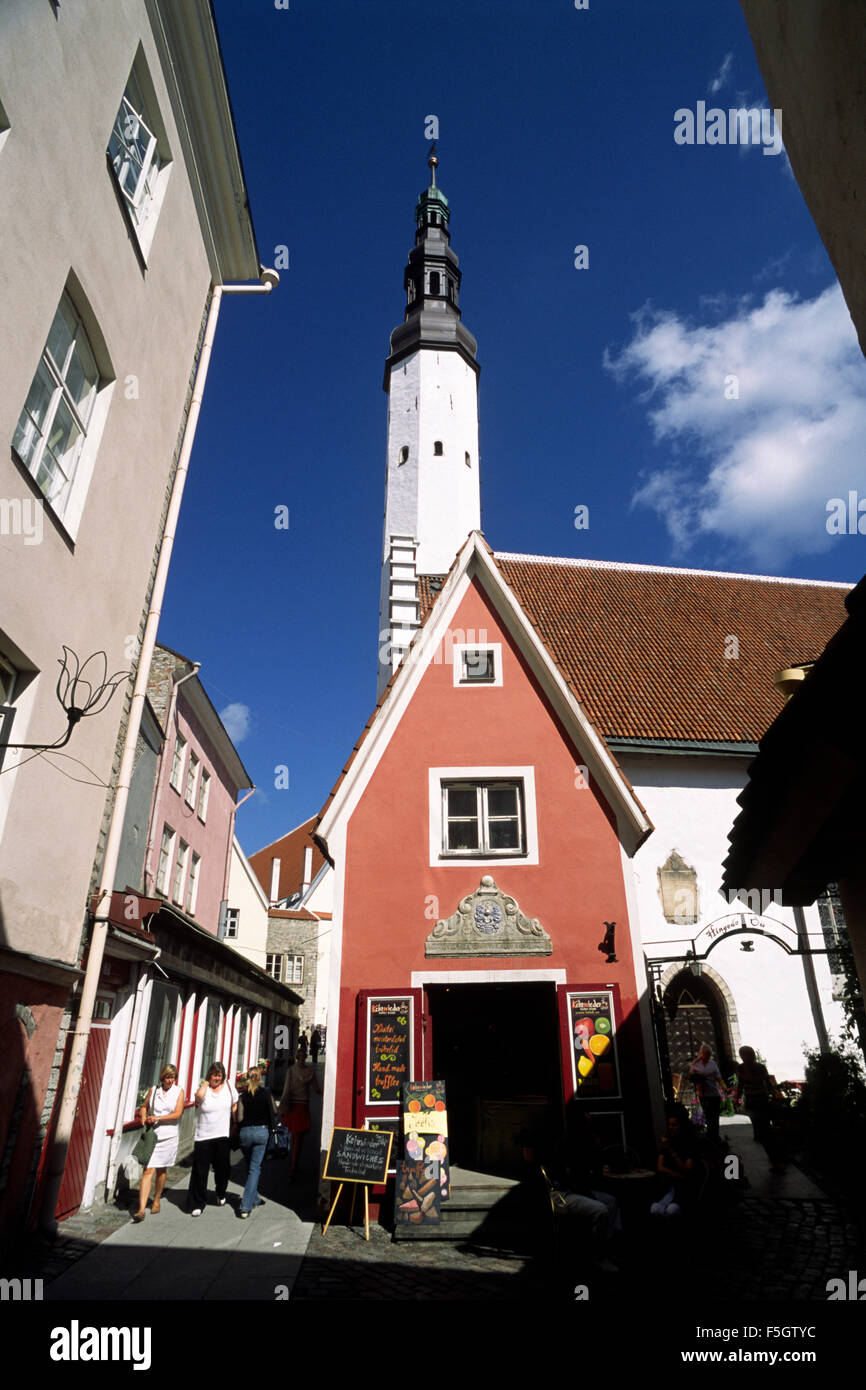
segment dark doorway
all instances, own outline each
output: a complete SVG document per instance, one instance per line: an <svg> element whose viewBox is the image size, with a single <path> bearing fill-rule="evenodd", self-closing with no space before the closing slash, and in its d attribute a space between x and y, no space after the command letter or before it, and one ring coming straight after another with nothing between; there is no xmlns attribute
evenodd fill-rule
<svg viewBox="0 0 866 1390"><path fill-rule="evenodd" d="M688 970L681 970L664 990L663 1002L669 1062L672 1078L680 1077L679 1098L689 1105L694 1099L694 1088L689 1076L689 1069L703 1043L709 1046L723 1075L727 1077L733 1070L729 1032L726 1027L716 988L706 978L696 977Z"/></svg>
<svg viewBox="0 0 866 1390"><path fill-rule="evenodd" d="M427 986L427 996L432 1024L434 1076L446 1080L451 1158L456 1164L490 1173L515 1174L522 1170L524 1148L544 1149L549 1138L561 1129L562 1087L555 985L545 982L512 984Z"/></svg>

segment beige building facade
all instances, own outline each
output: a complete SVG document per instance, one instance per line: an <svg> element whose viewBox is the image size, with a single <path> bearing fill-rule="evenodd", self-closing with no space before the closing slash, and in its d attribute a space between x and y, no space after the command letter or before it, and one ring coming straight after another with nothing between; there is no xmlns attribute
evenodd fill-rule
<svg viewBox="0 0 866 1390"><path fill-rule="evenodd" d="M61 1070L57 1033L81 972L88 928L88 897L102 852L138 654L207 315L215 285L258 278L260 266L211 8L204 0L122 0L58 6L6 0L0 11L0 336L4 368L0 381L0 702L4 747L0 781L0 1000L9 1067L0 1086L0 1221L33 1202L34 1162ZM115 675L118 688L73 727L67 747L52 753L18 746L55 744L68 730L56 686L66 648L69 670L99 652L82 676L93 685ZM68 686L65 703L83 707L88 692Z"/></svg>

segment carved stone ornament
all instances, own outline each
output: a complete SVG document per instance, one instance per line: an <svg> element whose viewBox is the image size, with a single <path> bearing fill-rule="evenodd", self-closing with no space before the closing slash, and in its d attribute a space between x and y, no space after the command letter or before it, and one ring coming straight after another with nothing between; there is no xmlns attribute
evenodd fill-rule
<svg viewBox="0 0 866 1390"><path fill-rule="evenodd" d="M529 919L520 910L514 898L501 892L490 875L484 875L477 890L463 899L452 917L438 921L426 940L425 957L476 957L550 955L553 949L551 938L536 919Z"/></svg>

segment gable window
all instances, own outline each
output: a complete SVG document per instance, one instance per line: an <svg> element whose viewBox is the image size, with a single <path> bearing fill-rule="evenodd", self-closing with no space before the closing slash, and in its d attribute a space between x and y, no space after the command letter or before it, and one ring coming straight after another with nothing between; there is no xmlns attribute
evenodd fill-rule
<svg viewBox="0 0 866 1390"><path fill-rule="evenodd" d="M170 778L170 784L176 791L181 792L186 745L186 740L178 733L175 747Z"/></svg>
<svg viewBox="0 0 866 1390"><path fill-rule="evenodd" d="M433 450L434 456L443 456L444 451L442 441L434 441Z"/></svg>
<svg viewBox="0 0 866 1390"><path fill-rule="evenodd" d="M171 161L165 131L160 119L154 90L143 54L140 48L123 95L108 143L107 154L142 252L146 254L150 247Z"/></svg>
<svg viewBox="0 0 866 1390"><path fill-rule="evenodd" d="M227 908L225 916L225 923L224 938L231 939L237 938L239 926L239 908Z"/></svg>
<svg viewBox="0 0 866 1390"><path fill-rule="evenodd" d="M188 765L184 798L187 804L192 808L195 804L196 786L200 762L197 756L191 751Z"/></svg>
<svg viewBox="0 0 866 1390"><path fill-rule="evenodd" d="M100 376L90 342L80 317L68 294L64 293L54 317L43 353L13 436L13 448L58 516L64 516L100 386Z"/></svg>
<svg viewBox="0 0 866 1390"><path fill-rule="evenodd" d="M482 643L484 644L462 643L453 643L452 651L453 681L455 686L501 686L503 682L501 648L501 643Z"/></svg>
<svg viewBox="0 0 866 1390"><path fill-rule="evenodd" d="M210 775L207 771L203 769L201 775L198 797L197 815L203 823L206 819L209 791Z"/></svg>
<svg viewBox="0 0 866 1390"><path fill-rule="evenodd" d="M442 787L443 806L442 819L443 833L442 854L474 857L488 855L521 855L525 853L524 805L522 781L470 782L444 783Z"/></svg>
<svg viewBox="0 0 866 1390"><path fill-rule="evenodd" d="M164 896L167 889L168 876L173 853L175 831L166 824L163 829L156 882L156 891Z"/></svg>

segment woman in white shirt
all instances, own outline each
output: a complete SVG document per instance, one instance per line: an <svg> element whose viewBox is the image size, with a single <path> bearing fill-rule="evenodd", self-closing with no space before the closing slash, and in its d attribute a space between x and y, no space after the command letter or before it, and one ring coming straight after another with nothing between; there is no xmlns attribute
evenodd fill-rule
<svg viewBox="0 0 866 1390"><path fill-rule="evenodd" d="M700 1049L698 1056L690 1065L690 1074L694 1080L704 1114L706 1125L707 1137L715 1143L719 1143L719 1123L721 1102L725 1093L725 1084L708 1044L703 1044Z"/></svg>
<svg viewBox="0 0 866 1390"><path fill-rule="evenodd" d="M189 1208L193 1217L200 1216L206 1203L209 1172L213 1166L218 1206L225 1205L230 1171L230 1132L237 1105L237 1093L227 1079L225 1069L221 1062L214 1061L208 1069L206 1079L196 1092L195 1099L198 1110L189 1194Z"/></svg>
<svg viewBox="0 0 866 1390"><path fill-rule="evenodd" d="M157 1141L141 1179L139 1193L139 1207L132 1220L139 1222L145 1218L147 1202L154 1173L156 1177L152 1207L152 1215L159 1214L162 1193L165 1185L167 1168L176 1162L178 1143L179 1123L182 1116L185 1102L184 1092L178 1083L177 1070L172 1064L166 1064L160 1073L159 1084L150 1090L138 1114L142 1125L156 1126Z"/></svg>

